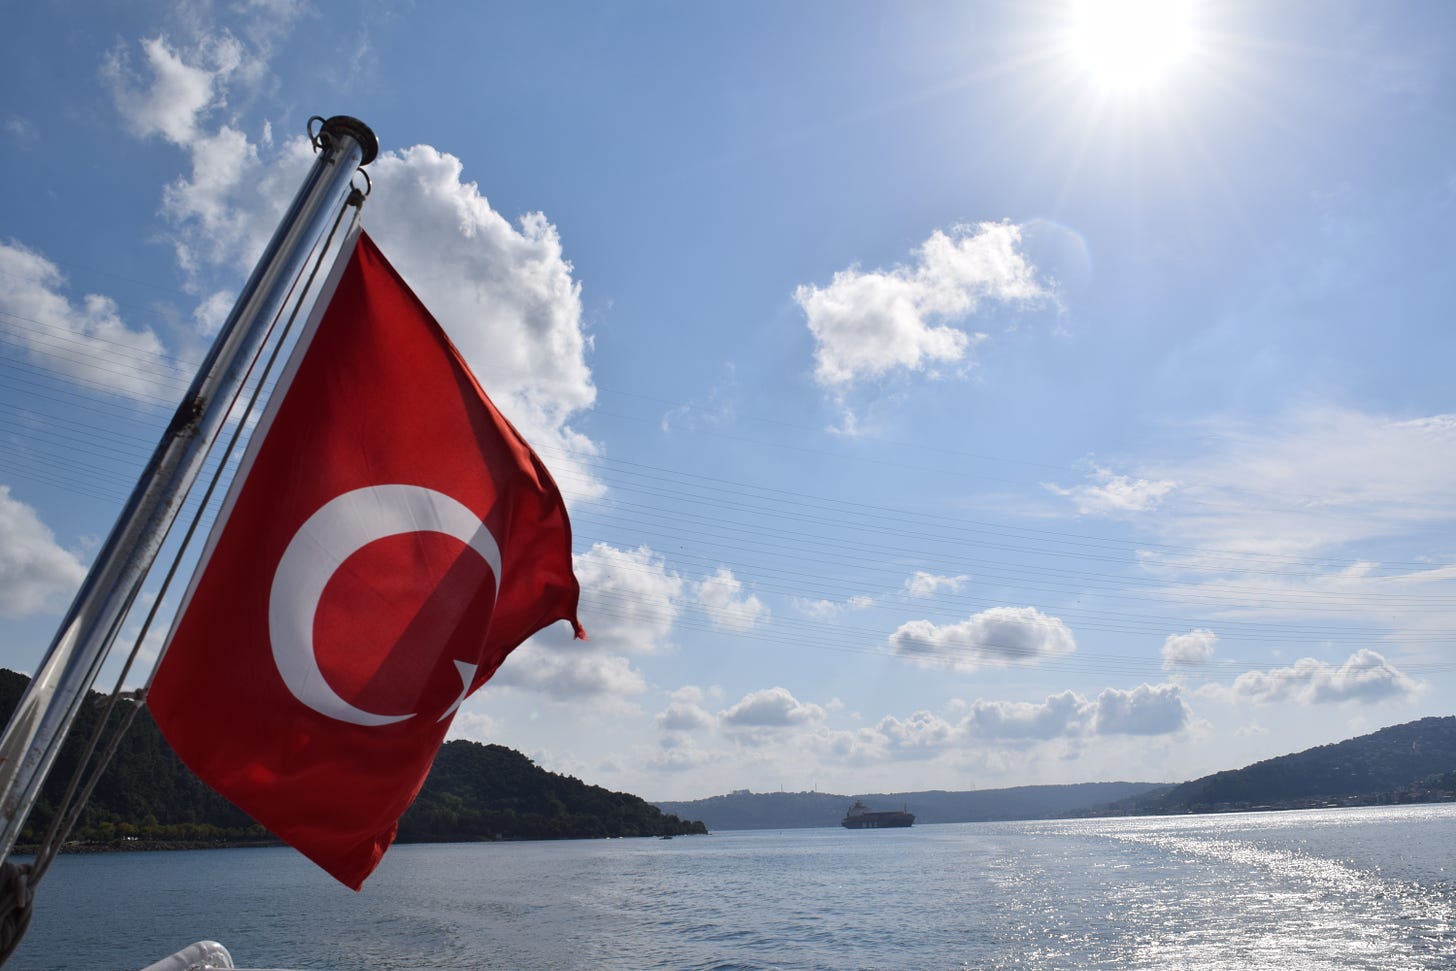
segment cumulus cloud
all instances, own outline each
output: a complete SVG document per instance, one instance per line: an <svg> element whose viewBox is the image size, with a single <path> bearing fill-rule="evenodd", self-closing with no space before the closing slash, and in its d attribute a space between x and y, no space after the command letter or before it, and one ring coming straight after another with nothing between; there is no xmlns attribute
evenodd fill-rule
<svg viewBox="0 0 1456 971"><path fill-rule="evenodd" d="M439 320L494 400L551 464L567 497L600 494L601 488L587 472L580 456L595 455L595 443L570 427L571 417L594 404L596 393L586 356L591 344L583 326L580 291L557 230L541 212L527 213L514 224L493 210L474 182L465 181L460 159L428 146L418 146L384 155L370 167L375 189L366 208L365 223L392 261Z"/></svg>
<svg viewBox="0 0 1456 971"><path fill-rule="evenodd" d="M688 732L712 727L715 723L713 715L698 704L685 701L674 701L655 718L659 728L665 731Z"/></svg>
<svg viewBox="0 0 1456 971"><path fill-rule="evenodd" d="M456 714L451 723L447 736L452 739L463 738L487 743L501 737L501 725L497 720L484 713L468 711L463 707Z"/></svg>
<svg viewBox="0 0 1456 971"><path fill-rule="evenodd" d="M130 329L121 318L115 302L101 295L89 294L74 302L64 294L65 279L56 265L34 251L13 241L0 243L0 334L44 367L91 388L139 400L171 397L185 387L186 379L169 363L160 340L150 329Z"/></svg>
<svg viewBox="0 0 1456 971"><path fill-rule="evenodd" d="M980 699L968 705L960 719L953 720L922 710L902 719L887 715L872 727L849 731L822 729L801 740L836 758L871 762L893 757L929 757L946 750L957 750L970 745L983 751L989 742L1004 743L1017 750L1049 742L1080 743L1095 736L1124 735L1147 736L1177 734L1190 726L1192 715L1177 684L1145 685L1129 690L1107 688L1093 701L1069 689L1036 702Z"/></svg>
<svg viewBox="0 0 1456 971"><path fill-rule="evenodd" d="M786 688L774 687L751 692L734 705L719 713L719 718L728 726L752 728L794 726L822 720L825 714L824 708L816 704L799 702Z"/></svg>
<svg viewBox="0 0 1456 971"><path fill-rule="evenodd" d="M580 289L555 226L540 212L526 213L514 223L493 210L475 183L465 180L462 160L429 145L382 154L369 168L374 187L363 218L370 232L444 327L498 406L549 462L567 499L598 497L604 489L588 468L597 444L571 427L573 417L593 405L596 393L587 359L591 343L583 325ZM268 124L255 138L234 123L211 121L225 107L230 86L255 85L263 70L269 37L298 15L297 5L283 3L278 11L260 7L242 29L250 44L227 32L198 33L184 45L159 36L142 42L143 70L135 69L125 48L115 50L103 69L118 107L131 130L140 137L159 135L187 152L191 170L165 187L162 205L176 257L200 303L194 315L202 334L213 332L220 318L219 292L231 293L257 260L313 158L312 147L302 133L275 146Z"/></svg>
<svg viewBox="0 0 1456 971"><path fill-rule="evenodd" d="M655 653L667 649L684 584L680 577L669 570L660 556L645 546L630 551L598 542L589 551L573 556L573 567L582 589L580 616L589 633L590 641L597 649L633 654Z"/></svg>
<svg viewBox="0 0 1456 971"><path fill-rule="evenodd" d="M910 596L920 598L932 597L943 591L954 593L959 592L970 577L966 575L950 576L933 574L925 571L917 571L907 579L904 585Z"/></svg>
<svg viewBox="0 0 1456 971"><path fill-rule="evenodd" d="M807 750L822 758L845 764L864 766L883 761L891 755L887 738L874 728L863 728L847 730L822 727L794 738L793 743L796 749Z"/></svg>
<svg viewBox="0 0 1456 971"><path fill-rule="evenodd" d="M887 741L890 747L902 753L919 753L930 754L957 744L964 738L961 727L933 713L926 711L916 711L902 720L893 716L886 716L875 726L875 731Z"/></svg>
<svg viewBox="0 0 1456 971"><path fill-rule="evenodd" d="M1168 636L1161 650L1163 667L1166 671L1187 667L1194 667L1207 663L1214 655L1218 639L1213 631L1200 627L1186 634Z"/></svg>
<svg viewBox="0 0 1456 971"><path fill-rule="evenodd" d="M755 595L742 595L742 583L726 568L720 567L716 572L698 583L695 591L697 600L716 626L738 631L750 630L768 618L769 610Z"/></svg>
<svg viewBox="0 0 1456 971"><path fill-rule="evenodd" d="M1165 479L1153 480L1118 474L1103 468L1097 468L1090 474L1088 483L1070 487L1047 483L1043 487L1056 494L1072 499L1079 513L1085 515L1109 515L1149 511L1157 507L1179 485L1174 481Z"/></svg>
<svg viewBox="0 0 1456 971"><path fill-rule="evenodd" d="M496 683L540 692L559 700L590 697L602 700L631 697L647 690L645 679L632 665L627 655L656 653L668 649L683 584L648 547L624 550L600 543L573 558L573 567L583 590L578 614L590 638L585 642L573 640L569 626L561 622L534 636L508 658L494 679Z"/></svg>
<svg viewBox="0 0 1456 971"><path fill-rule="evenodd" d="M1420 690L1420 684L1404 674L1377 652L1369 649L1361 649L1350 656L1343 665L1337 667L1310 657L1302 658L1292 666L1264 671L1247 671L1235 680L1232 690L1235 698L1260 703L1277 703L1289 701L1307 705L1347 702L1366 704L1409 698Z"/></svg>
<svg viewBox="0 0 1456 971"><path fill-rule="evenodd" d="M382 155L369 167L374 189L365 208L364 225L446 331L497 405L549 462L567 499L597 497L604 490L588 468L597 444L571 427L573 417L594 405L596 393L587 359L591 344L583 323L580 290L556 229L542 213L527 213L514 224L493 210L475 183L465 180L462 160L429 146L420 145ZM172 239L178 260L200 292L220 269L239 277L255 263L314 153L304 137L288 140L265 161L245 133L226 126L191 141L192 176L174 181L164 193L164 212L175 226ZM197 313L206 328L216 321L215 297L206 298Z"/></svg>
<svg viewBox="0 0 1456 971"><path fill-rule="evenodd" d="M662 737L658 751L645 762L646 769L659 772L679 772L696 768L722 760L722 753L702 748L686 737L668 734Z"/></svg>
<svg viewBox="0 0 1456 971"><path fill-rule="evenodd" d="M986 335L967 331L957 326L986 300L1027 301L1044 295L1032 265L1019 250L1020 228L1008 223L983 223L976 226L960 226L947 233L937 230L919 248L913 265L865 272L856 268L836 272L830 286L800 285L794 294L815 340L815 379L821 386L835 390L894 371L923 372L940 365L958 364Z"/></svg>
<svg viewBox="0 0 1456 971"><path fill-rule="evenodd" d="M158 135L175 144L184 144L197 136L199 120L210 109L223 105L227 78L244 66L246 55L243 45L228 32L206 35L184 52L162 36L142 40L141 45L145 67L140 72L134 68L129 51L124 47L115 48L103 63L102 72L120 114L130 130L139 137Z"/></svg>
<svg viewBox="0 0 1456 971"><path fill-rule="evenodd" d="M1094 713L1093 706L1083 697L1071 691L1065 691L1038 703L978 700L969 707L965 720L969 733L979 737L1014 740L1044 740L1085 735Z"/></svg>
<svg viewBox="0 0 1456 971"><path fill-rule="evenodd" d="M51 531L28 505L12 497L8 486L0 485L0 617L21 618L60 606L65 599L73 594L85 575L86 569L75 554L60 547Z"/></svg>
<svg viewBox="0 0 1456 971"><path fill-rule="evenodd" d="M492 684L534 691L559 701L627 699L645 692L648 687L641 673L632 667L628 658L618 655L604 654L583 644L573 652L554 649L543 644L539 636L513 651L493 677Z"/></svg>
<svg viewBox="0 0 1456 971"><path fill-rule="evenodd" d="M1111 688L1106 689L1098 696L1092 730L1101 735L1158 735L1175 733L1187 726L1191 718L1191 711L1182 696L1180 687L1175 684L1150 685L1144 684L1130 691Z"/></svg>
<svg viewBox="0 0 1456 971"><path fill-rule="evenodd" d="M981 612L960 623L939 626L927 620L912 621L903 625L889 637L893 653L930 667L948 667L968 671L983 667L1003 667L1016 664L1034 664L1045 658L1063 656L1075 652L1076 646L1072 632L1060 619L1046 615L1032 607L996 607Z"/></svg>
<svg viewBox="0 0 1456 971"><path fill-rule="evenodd" d="M265 162L258 145L239 129L224 125L213 131L200 132L183 146L190 157L190 175L177 177L163 189L162 211L172 225L169 240L191 290L200 293L207 289L236 290L236 286L214 287L216 281L241 281L262 253L298 185L312 163L313 150L305 138L289 140L280 152Z"/></svg>
<svg viewBox="0 0 1456 971"><path fill-rule="evenodd" d="M134 71L125 47L114 49L102 69L123 120L138 138L159 135L188 154L192 174L176 178L164 188L162 210L173 226L171 242L190 289L201 293L218 267L228 270L228 293L257 260L308 165L312 152L305 138L290 142L278 158L265 163L258 146L229 122L209 128L208 117L226 106L228 88L233 79L254 84L265 69L263 55L226 30L196 32L188 43L175 43L163 36L142 41L147 72ZM271 145L271 130L264 125L264 145ZM198 313L215 315L216 308L204 306Z"/></svg>

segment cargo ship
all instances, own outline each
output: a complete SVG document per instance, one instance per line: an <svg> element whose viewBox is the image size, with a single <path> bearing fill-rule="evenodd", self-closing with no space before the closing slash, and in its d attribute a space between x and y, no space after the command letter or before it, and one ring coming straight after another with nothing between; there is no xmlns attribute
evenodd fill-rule
<svg viewBox="0 0 1456 971"><path fill-rule="evenodd" d="M913 824L915 816L907 811L871 811L860 801L856 800L850 808L841 823L845 828L854 829L883 828L906 828Z"/></svg>

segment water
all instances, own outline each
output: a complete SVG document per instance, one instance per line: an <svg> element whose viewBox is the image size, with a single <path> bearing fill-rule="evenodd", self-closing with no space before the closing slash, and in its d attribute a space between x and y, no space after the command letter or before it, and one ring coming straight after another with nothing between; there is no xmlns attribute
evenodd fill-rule
<svg viewBox="0 0 1456 971"><path fill-rule="evenodd" d="M7 969L138 968L198 939L220 939L243 966L319 969L489 968L494 969L1216 969L1456 969L1456 805L1188 817L926 826L905 830L804 830L724 833L698 838L395 847L360 895L340 888L291 851L280 849L62 856L48 876L30 933Z"/></svg>

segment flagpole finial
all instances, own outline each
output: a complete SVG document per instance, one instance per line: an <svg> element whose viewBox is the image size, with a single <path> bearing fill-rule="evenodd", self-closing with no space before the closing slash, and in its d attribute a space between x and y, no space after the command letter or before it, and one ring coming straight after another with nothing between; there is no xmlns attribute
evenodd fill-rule
<svg viewBox="0 0 1456 971"><path fill-rule="evenodd" d="M363 152L360 167L367 165L377 157L379 146L377 137L370 127L360 120L351 116L335 115L323 122L319 134L320 138L335 135L348 135L358 142Z"/></svg>

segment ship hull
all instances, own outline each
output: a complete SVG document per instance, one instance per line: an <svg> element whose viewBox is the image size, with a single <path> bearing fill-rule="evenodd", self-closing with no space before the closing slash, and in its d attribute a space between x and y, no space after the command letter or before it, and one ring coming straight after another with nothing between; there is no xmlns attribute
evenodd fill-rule
<svg viewBox="0 0 1456 971"><path fill-rule="evenodd" d="M912 826L915 818L913 814L905 812L886 812L882 813L865 813L842 820L841 825L848 829L907 828Z"/></svg>

